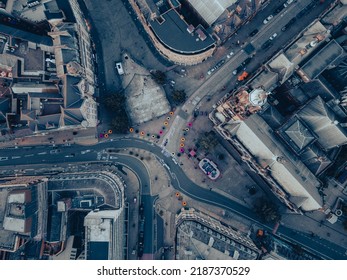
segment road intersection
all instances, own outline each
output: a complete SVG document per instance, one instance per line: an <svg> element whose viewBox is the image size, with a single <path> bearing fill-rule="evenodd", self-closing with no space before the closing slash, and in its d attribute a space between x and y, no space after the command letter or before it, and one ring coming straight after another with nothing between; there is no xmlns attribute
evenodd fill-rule
<svg viewBox="0 0 347 280"><path fill-rule="evenodd" d="M252 210L242 205L235 201L220 194L201 187L190 180L178 164L173 161L171 155L162 153L162 148L153 143L137 138L124 137L120 138L115 138L89 147L74 145L57 147L60 153L52 154L47 154L44 158L37 155L47 150L47 147L43 146L22 147L17 149L1 149L2 157L7 157L8 159L0 162L0 173L3 176L10 175L2 170L12 169L18 174L29 175L29 173L21 167L31 165L31 173L35 174L36 170L33 166L44 163L48 168L62 164L78 165L82 162L104 162L101 160L97 160L97 154L110 148L121 151L134 148L146 150L156 156L165 165L171 180L172 186L177 190L193 199L231 211L236 214L255 223L268 230L271 231L274 225L272 224L264 224ZM152 243L154 229L152 224L154 212L153 204L156 198L149 195L150 181L148 171L141 161L135 157L118 154L114 164L123 164L129 167L137 174L142 186L142 195L146 197L145 214L148 218L146 228L145 239L147 244L144 252L153 253L153 247ZM292 229L280 226L277 232L278 237L297 243L310 250L327 259L347 259L346 248L337 245L326 240L311 238L309 234L303 233L299 233ZM66 158L65 156L72 153L76 156ZM108 164L114 161L109 159L104 161ZM88 149L93 152L82 153ZM35 156L25 157L29 154L33 154Z"/></svg>

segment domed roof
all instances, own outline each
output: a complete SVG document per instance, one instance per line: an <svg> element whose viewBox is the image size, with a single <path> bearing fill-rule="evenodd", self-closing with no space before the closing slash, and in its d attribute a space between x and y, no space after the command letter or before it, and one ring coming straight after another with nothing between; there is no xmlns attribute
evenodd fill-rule
<svg viewBox="0 0 347 280"><path fill-rule="evenodd" d="M67 70L69 74L74 75L79 74L81 72L81 68L80 64L75 61L70 61L66 66Z"/></svg>
<svg viewBox="0 0 347 280"><path fill-rule="evenodd" d="M253 91L249 93L249 100L253 106L260 106L264 105L267 99L267 93L263 90L259 88L258 89L254 89Z"/></svg>

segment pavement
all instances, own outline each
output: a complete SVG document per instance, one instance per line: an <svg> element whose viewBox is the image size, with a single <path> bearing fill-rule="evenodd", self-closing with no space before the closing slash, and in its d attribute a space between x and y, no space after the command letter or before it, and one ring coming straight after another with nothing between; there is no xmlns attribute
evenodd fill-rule
<svg viewBox="0 0 347 280"><path fill-rule="evenodd" d="M175 190L179 192L188 203L188 198L192 200L192 205L197 201L206 205L206 208L217 207L223 211L232 213L232 217L238 216L240 220L244 219L272 232L273 224L264 224L252 210L237 202L216 192L201 187L193 182L183 171L180 166L173 161L171 156L164 153L159 147L152 143L136 138L123 137L123 138L112 139L106 142L102 142L94 146L86 147L75 145L58 147L59 153L51 153L46 146L30 147L26 147L15 149L3 149L1 152L3 158L0 162L1 169L10 167L10 171L2 172L2 176L15 175L20 176L24 174L28 175L32 174L36 174L37 170L32 167L36 164L45 164L46 168L53 168L58 165L66 164L71 167L81 162L91 162L108 160L106 154L102 151L106 149L112 148L118 151L126 149L143 149L157 157L167 173ZM298 232L297 230L289 228L287 224L283 224L279 228L276 235L308 248L329 259L346 259L346 244L339 244L339 240L328 240L321 235L321 239L312 239L309 232ZM153 204L156 198L149 195L150 177L146 168L141 161L130 156L120 155L112 162L126 166L134 170L140 180L143 191L149 194L142 195L142 199L146 199L145 211L146 221L153 223L155 215L153 213ZM153 253L154 244L152 237L157 229L151 225L144 228L147 232L146 249ZM31 165L30 171L23 170L22 165ZM67 157L73 153L77 156ZM302 216L297 216L298 220Z"/></svg>
<svg viewBox="0 0 347 280"><path fill-rule="evenodd" d="M209 103L210 108L228 92L236 87L236 77L232 73L249 55L244 52L243 47L251 42L256 48L255 57L247 67L247 71L252 74L264 63L288 43L288 38L294 39L297 35L323 11L334 1L326 1L315 8L305 17L301 18L295 25L285 31L286 36L282 36L281 28L304 7L311 1L309 0L302 0L292 4L281 13L275 16L268 24L264 25L263 20L275 10L280 5L278 0L271 2L253 18L251 22L241 27L240 30L218 49L216 54L210 59L196 67L186 67L187 82L176 79L176 85L185 88L186 84L191 82L196 87L188 87L187 93L189 97L183 106L177 109L187 114L187 117L181 117L178 111L172 125L175 129L169 132L162 141L165 142L168 138L170 142L166 148L171 152L178 152L179 140L182 136L181 132L188 122L192 120L192 114L195 109ZM274 41L274 45L266 50L262 50L261 45L274 33L279 33L278 37ZM222 59L226 60L224 65L217 70L210 76L206 74L208 69ZM259 29L258 35L250 38L249 33L257 28ZM229 60L225 57L232 49L235 53ZM205 76L198 81L197 76ZM240 44L236 43L240 40Z"/></svg>
<svg viewBox="0 0 347 280"><path fill-rule="evenodd" d="M17 139L14 139L6 141L0 141L0 148L9 147L21 146L44 145L62 145L60 144L69 145L73 144L86 145L95 145L98 141L96 132L96 128L88 128L90 129L69 130L61 131L57 131L47 132L35 135L31 135Z"/></svg>

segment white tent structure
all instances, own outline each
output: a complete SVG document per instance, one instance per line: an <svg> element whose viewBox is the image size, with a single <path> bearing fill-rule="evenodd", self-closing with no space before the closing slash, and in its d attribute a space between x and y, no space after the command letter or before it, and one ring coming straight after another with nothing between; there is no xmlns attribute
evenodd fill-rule
<svg viewBox="0 0 347 280"><path fill-rule="evenodd" d="M227 8L236 2L238 0L188 0L189 2L194 8L209 25L212 25L223 13L226 9Z"/></svg>

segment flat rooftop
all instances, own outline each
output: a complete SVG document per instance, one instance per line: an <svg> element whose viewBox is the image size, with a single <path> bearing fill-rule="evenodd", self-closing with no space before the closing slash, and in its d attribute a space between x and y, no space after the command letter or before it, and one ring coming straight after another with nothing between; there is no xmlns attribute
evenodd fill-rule
<svg viewBox="0 0 347 280"><path fill-rule="evenodd" d="M284 53L290 62L296 64L296 65L300 63L312 53L321 43L325 41L326 38L330 36L325 27L319 22L316 22L310 26L297 41L294 42ZM317 37L319 39L317 42Z"/></svg>
<svg viewBox="0 0 347 280"><path fill-rule="evenodd" d="M7 25L0 24L0 32L2 33L11 35L12 37L19 38L26 41L33 42L38 44L42 44L48 46L53 46L53 40L48 35L46 36L42 36L15 28Z"/></svg>
<svg viewBox="0 0 347 280"><path fill-rule="evenodd" d="M155 20L150 22L150 26L151 26L158 39L168 48L175 52L179 53L188 54L194 54L202 52L210 48L214 45L215 41L210 37L202 26L198 26L191 34L187 31L188 25L179 15L176 10L172 9L167 12L163 14ZM206 35L206 39L202 41L198 36L197 32L195 31L200 30Z"/></svg>
<svg viewBox="0 0 347 280"><path fill-rule="evenodd" d="M230 236L221 234L213 229L206 226L196 221L189 220L185 220L177 227L177 255L178 259L201 259L224 260L231 260L236 259L243 260L256 259L257 255L257 252L248 247L248 246L237 241L242 239L231 239Z"/></svg>
<svg viewBox="0 0 347 280"><path fill-rule="evenodd" d="M316 78L318 76L331 64L339 58L344 54L344 50L343 49L335 40L331 40L330 42L315 55L304 65L303 65L302 69L306 74L306 75L312 79Z"/></svg>

